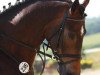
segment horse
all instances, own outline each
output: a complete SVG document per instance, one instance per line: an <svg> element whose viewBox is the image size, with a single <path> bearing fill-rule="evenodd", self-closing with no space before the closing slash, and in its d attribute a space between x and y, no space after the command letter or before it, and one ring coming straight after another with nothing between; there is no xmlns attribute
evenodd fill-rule
<svg viewBox="0 0 100 75"><path fill-rule="evenodd" d="M1 17L0 24L0 58L0 74L3 75L23 75L19 70L19 68L18 67L21 62L26 62L28 63L30 68L29 67L29 72L24 75L33 75L33 70L32 65L39 46L41 44L45 37L45 32L47 28L45 27L51 26L51 21L53 24L54 25L58 25L61 21L64 14L65 10L67 11L68 7L68 3L59 1L27 1L21 4L22 3L20 3L13 7L6 10L2 13L1 12L0 19Z"/></svg>
<svg viewBox="0 0 100 75"><path fill-rule="evenodd" d="M39 51L39 47L42 42L45 38L48 40L50 47L51 47L55 57L55 59L57 59L59 66L59 71L60 75L80 75L80 53L82 44L83 36L81 32L82 28L81 30L82 26L85 33L85 24L84 13L85 8L87 5L89 1L87 0L85 0L83 4L81 5L80 5L78 0L75 0L73 4L72 5L70 12L69 9L69 3L65 1L66 2L60 1L33 1L27 0L26 2L20 3L15 6L13 6L7 10L0 14L0 75L34 75L34 73L32 65L34 61L34 59L36 55ZM69 11L69 17L65 17L66 11ZM72 59L76 58L75 59L75 60ZM84 9L84 10L80 10L83 9ZM58 33L61 32L60 34ZM67 62L68 64L65 63ZM28 72L27 70L28 68Z"/></svg>

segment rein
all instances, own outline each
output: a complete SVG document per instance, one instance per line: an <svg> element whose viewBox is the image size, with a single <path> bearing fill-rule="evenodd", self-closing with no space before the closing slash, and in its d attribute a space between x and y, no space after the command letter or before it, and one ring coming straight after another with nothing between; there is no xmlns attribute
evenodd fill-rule
<svg viewBox="0 0 100 75"><path fill-rule="evenodd" d="M0 32L0 39L3 38L7 40L9 40L15 42L15 43L24 47L28 48L34 52L35 50L36 53L40 53L40 54L44 55L44 52L38 50L32 46L29 45L24 43L24 42L19 41L7 35L5 32L1 31ZM17 63L18 63L18 60L16 59L5 50L6 49L0 48L0 52L1 51L11 58L11 59ZM45 53L45 55L51 58L53 57L50 55Z"/></svg>

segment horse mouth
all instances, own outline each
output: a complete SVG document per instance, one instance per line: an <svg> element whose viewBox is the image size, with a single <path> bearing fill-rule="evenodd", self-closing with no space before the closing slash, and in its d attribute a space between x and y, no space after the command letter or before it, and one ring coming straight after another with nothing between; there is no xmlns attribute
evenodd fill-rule
<svg viewBox="0 0 100 75"><path fill-rule="evenodd" d="M67 64L60 64L58 68L59 75L74 75L74 71L73 70L70 66L70 64L65 65Z"/></svg>

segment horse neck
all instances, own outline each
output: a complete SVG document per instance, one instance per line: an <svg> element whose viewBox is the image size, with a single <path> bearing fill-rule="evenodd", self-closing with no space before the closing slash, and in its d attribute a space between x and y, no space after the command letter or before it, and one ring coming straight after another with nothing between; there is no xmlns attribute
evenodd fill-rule
<svg viewBox="0 0 100 75"><path fill-rule="evenodd" d="M57 2L53 2L53 3L48 2L46 3L45 4L45 5L43 3L39 3L39 5L35 3L36 4L32 4L27 7L19 12L18 14L24 13L28 10L30 10L30 13L26 15L23 16L23 18L19 16L20 17L16 17L15 14L12 19L9 22L9 19L4 20L5 19L2 19L6 22L6 24L2 22L2 24L0 26L3 24L4 24L2 30L3 28L5 32L15 39L16 39L25 43L31 45L35 47L38 47L42 42L44 38L44 33L45 35L44 31L46 31L45 28L46 28L48 32L46 33L49 35L51 32L50 28L51 29L56 29L53 27L58 27L59 24L62 20L64 13L66 9L66 7L65 3ZM10 52L16 56L18 56L22 59L26 61L28 61L28 63L32 65L33 62L35 57L36 52L35 52L33 48L33 51L25 47L18 45L16 45L16 43L12 41L8 40L1 40L3 41L1 42L0 40L0 45L4 46L2 47L8 49ZM56 5L58 5L59 3L59 6L56 7ZM9 26L9 30L8 27L5 26ZM3 44L1 43L3 42L4 42ZM43 7L45 6L45 8ZM50 6L47 6L48 5ZM12 14L11 15L12 17ZM50 33L49 32L50 30Z"/></svg>
<svg viewBox="0 0 100 75"><path fill-rule="evenodd" d="M4 19L0 20L0 30L2 29L6 34L7 32L8 37L13 37L14 40L20 41L26 44L31 44L33 47L34 48L39 46L43 39L42 35L42 31L41 31L43 27L39 27L39 25L38 27L39 23L37 25L37 21L36 20L38 19L34 20L36 18L35 14L33 15L32 13L31 16L29 16L25 17L25 15L23 15L26 12L24 11L25 9L26 11L28 7L29 7L32 5L29 5L29 6L23 10L22 9L23 8L27 5L24 6L20 8L16 7L16 11L12 12L14 11L11 10L7 12L4 13L6 14L1 14L0 16L4 17L2 18ZM21 58L22 60L28 62L32 67L33 60L34 62L35 55L36 53L34 49L32 50L23 46L22 46L19 44L15 42L8 39L4 39L0 42L0 46L3 48L8 49L6 50L10 53L9 54L16 56L18 56L20 60ZM18 16L16 16L16 14L20 15L21 13L23 16L22 17ZM33 18L34 17L33 19L32 17L33 21L31 20L30 20L32 15ZM9 14L11 13L13 12L13 14ZM3 15L7 15L6 17ZM23 19L19 19L21 18L23 17ZM3 42L4 44L1 43ZM33 9L33 6L32 7Z"/></svg>

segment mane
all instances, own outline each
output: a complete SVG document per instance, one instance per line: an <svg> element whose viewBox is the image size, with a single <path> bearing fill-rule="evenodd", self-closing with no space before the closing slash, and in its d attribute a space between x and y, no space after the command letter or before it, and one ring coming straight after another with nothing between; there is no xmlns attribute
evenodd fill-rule
<svg viewBox="0 0 100 75"><path fill-rule="evenodd" d="M21 7L29 4L30 3L35 3L37 1L61 1L59 0L26 0L23 2L19 2L21 3L15 4L15 5L10 7L4 11L0 13L0 15L2 15L8 13L10 12L8 11L11 11ZM63 1L64 0L62 0L62 1Z"/></svg>
<svg viewBox="0 0 100 75"><path fill-rule="evenodd" d="M29 5L31 5L31 4L36 2L37 1L41 1L39 0L26 0L28 1L21 2L15 5L10 7L11 8L6 9L5 11L0 14L0 23L4 23L8 21L9 20L10 20L16 16L21 10Z"/></svg>
<svg viewBox="0 0 100 75"><path fill-rule="evenodd" d="M21 2L15 5L10 7L11 8L6 9L5 11L0 14L0 23L4 23L8 21L13 19L21 10L30 5L38 1L62 1L60 0L27 0L23 2Z"/></svg>
<svg viewBox="0 0 100 75"><path fill-rule="evenodd" d="M29 4L30 3L36 2L33 0L26 0L28 1L21 2L17 4L15 4L15 5L10 7L4 11L0 13L0 16L4 14L9 13L11 11L12 11L21 7L25 7L24 6Z"/></svg>

